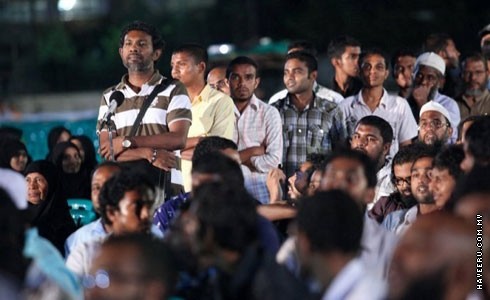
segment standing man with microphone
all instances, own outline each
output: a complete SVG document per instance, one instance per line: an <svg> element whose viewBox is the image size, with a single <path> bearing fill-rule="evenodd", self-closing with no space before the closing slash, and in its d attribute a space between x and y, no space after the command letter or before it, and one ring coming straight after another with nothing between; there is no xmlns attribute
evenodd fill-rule
<svg viewBox="0 0 490 300"><path fill-rule="evenodd" d="M123 76L120 83L106 90L103 94L99 111L97 130L100 140L99 153L106 159L110 159L112 146L115 159L129 165L133 168L139 168L155 180L155 184L166 193L176 194L182 191L182 175L180 169L180 150L184 147L191 122L190 100L184 86L177 81L173 81L161 75L154 66L164 51L164 42L154 26L140 21L134 21L126 26L123 30L120 37L119 51L123 64L129 72ZM115 99L112 95L119 92L125 97L121 105L116 108L110 122L115 133L111 147L109 139L108 126L104 126L104 116L111 107L111 100Z"/></svg>

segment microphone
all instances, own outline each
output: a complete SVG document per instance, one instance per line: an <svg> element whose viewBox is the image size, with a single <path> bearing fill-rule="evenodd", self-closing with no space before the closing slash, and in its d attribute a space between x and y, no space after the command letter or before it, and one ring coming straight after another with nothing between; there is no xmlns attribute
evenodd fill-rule
<svg viewBox="0 0 490 300"><path fill-rule="evenodd" d="M108 123L111 117L114 113L117 107L119 107L122 103L124 101L125 97L123 93L119 91L116 91L111 94L109 101L110 101L108 110L107 110L102 119L103 123Z"/></svg>

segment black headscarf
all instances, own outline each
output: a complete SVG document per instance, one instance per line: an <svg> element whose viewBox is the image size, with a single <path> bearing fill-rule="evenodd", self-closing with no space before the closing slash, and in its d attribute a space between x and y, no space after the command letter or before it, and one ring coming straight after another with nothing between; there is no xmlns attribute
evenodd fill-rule
<svg viewBox="0 0 490 300"><path fill-rule="evenodd" d="M49 131L47 144L48 142L48 153L46 157L46 160L51 160L53 154L53 150L57 143L59 138L63 132L67 132L71 137L71 132L66 128L62 126L57 126L55 127L54 127Z"/></svg>
<svg viewBox="0 0 490 300"><path fill-rule="evenodd" d="M28 213L31 220L31 225L38 228L39 234L49 240L63 255L64 251L64 242L69 235L75 230L75 224L70 214L66 200L58 196L58 172L53 164L45 160L40 160L33 162L27 166L25 173L26 176L31 173L40 173L46 180L48 184L48 190L46 198L40 204L34 204L28 203Z"/></svg>
<svg viewBox="0 0 490 300"><path fill-rule="evenodd" d="M5 168L12 169L10 162L12 158L13 157L18 155L20 150L24 150L27 155L27 149L25 145L20 141L15 139L8 138L0 142L0 168Z"/></svg>
<svg viewBox="0 0 490 300"><path fill-rule="evenodd" d="M70 140L70 141L75 140L79 140L84 150L85 156L83 161L82 162L82 168L88 170L91 174L97 164L95 148L93 142L88 136L84 135L79 135L75 136L72 136Z"/></svg>
<svg viewBox="0 0 490 300"><path fill-rule="evenodd" d="M64 153L67 148L74 148L78 153L78 148L73 143L69 142L61 142L56 145L53 150L52 157L52 161L56 167L60 176L60 188L61 196L66 199L75 198L79 198L90 199L91 195L90 178L90 170L82 168L76 173L65 173L63 170L62 164Z"/></svg>

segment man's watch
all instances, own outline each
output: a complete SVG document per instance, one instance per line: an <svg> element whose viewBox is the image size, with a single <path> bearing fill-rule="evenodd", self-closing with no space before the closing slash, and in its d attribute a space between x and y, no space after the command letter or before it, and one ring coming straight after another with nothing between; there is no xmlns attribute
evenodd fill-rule
<svg viewBox="0 0 490 300"><path fill-rule="evenodd" d="M128 149L132 147L133 146L134 146L131 140L132 139L126 138L122 141L122 146L124 149Z"/></svg>

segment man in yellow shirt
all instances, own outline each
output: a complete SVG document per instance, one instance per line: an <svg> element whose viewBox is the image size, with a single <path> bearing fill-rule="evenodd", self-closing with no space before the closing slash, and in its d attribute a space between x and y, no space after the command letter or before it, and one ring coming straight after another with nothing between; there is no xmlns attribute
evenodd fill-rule
<svg viewBox="0 0 490 300"><path fill-rule="evenodd" d="M205 136L218 136L233 140L235 127L234 103L230 97L223 93L210 87L205 81L205 75L208 58L206 49L199 45L195 44L185 44L173 51L171 61L171 73L173 78L179 80L186 88L192 103L192 124L188 133L188 138L184 149L182 152L182 170L184 181L184 188L186 192L190 191L191 185L190 174L192 166L191 162L194 149L198 142Z"/></svg>

